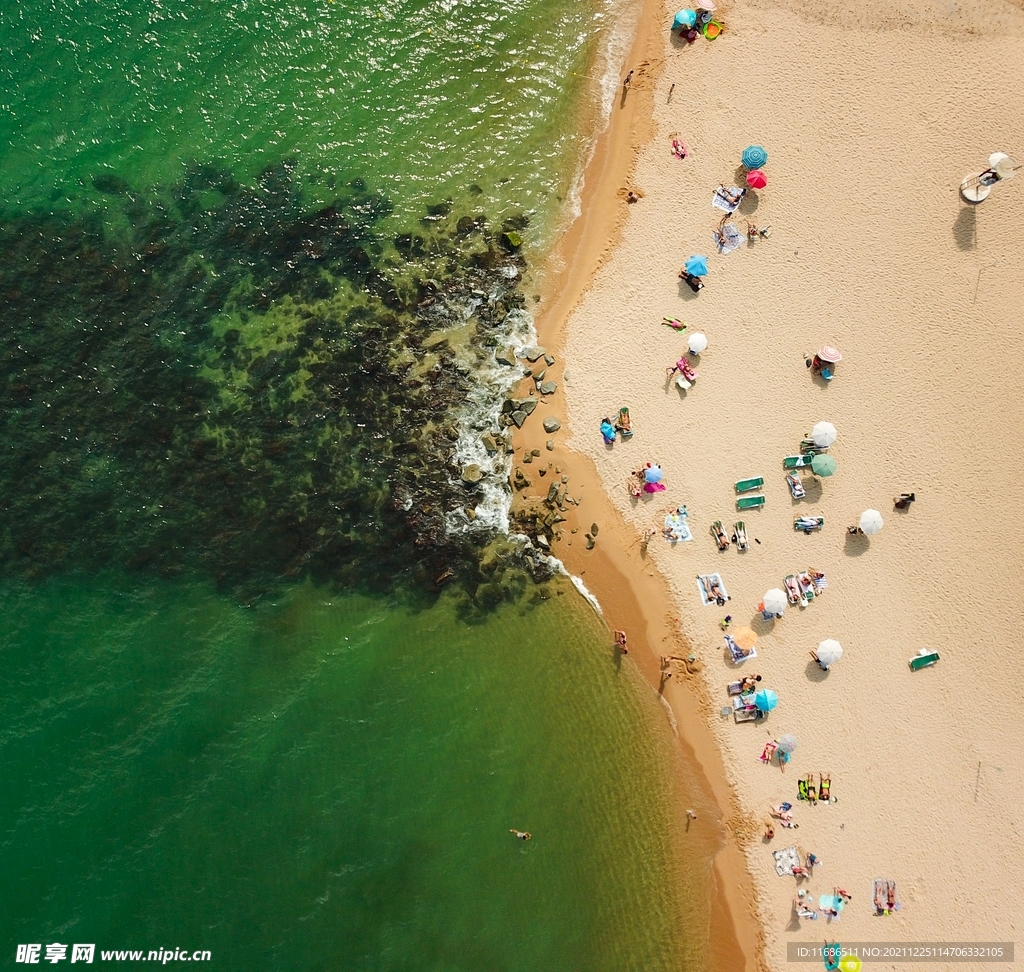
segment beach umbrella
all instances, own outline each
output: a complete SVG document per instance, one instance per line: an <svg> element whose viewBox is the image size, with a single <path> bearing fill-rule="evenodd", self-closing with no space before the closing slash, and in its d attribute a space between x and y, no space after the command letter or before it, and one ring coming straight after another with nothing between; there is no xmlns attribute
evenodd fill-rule
<svg viewBox="0 0 1024 972"><path fill-rule="evenodd" d="M713 11L717 8L713 0L706 0L700 4L700 9L707 11Z"/></svg>
<svg viewBox="0 0 1024 972"><path fill-rule="evenodd" d="M744 650L751 649L756 645L757 639L757 634L748 626L738 627L733 636L734 641Z"/></svg>
<svg viewBox="0 0 1024 972"><path fill-rule="evenodd" d="M762 689L756 693L754 700L756 708L763 712L768 712L775 708L778 703L778 696L772 689Z"/></svg>
<svg viewBox="0 0 1024 972"><path fill-rule="evenodd" d="M787 604L787 595L781 589L775 588L766 592L763 599L764 611L770 614L779 614L783 613Z"/></svg>
<svg viewBox="0 0 1024 972"><path fill-rule="evenodd" d="M794 734L782 734L777 741L777 747L779 751L787 753L794 751L797 745L797 740Z"/></svg>
<svg viewBox="0 0 1024 972"><path fill-rule="evenodd" d="M695 26L697 17L696 13L693 9L685 8L678 11L675 15L672 27L673 31L682 27L691 28Z"/></svg>
<svg viewBox="0 0 1024 972"><path fill-rule="evenodd" d="M760 168L768 161L768 155L765 149L759 145L750 145L742 152L741 161L744 167L751 170Z"/></svg>
<svg viewBox="0 0 1024 972"><path fill-rule="evenodd" d="M841 658L843 651L841 644L837 641L833 639L826 639L819 643L818 648L816 653L819 663L826 668L833 664Z"/></svg>
<svg viewBox="0 0 1024 972"><path fill-rule="evenodd" d="M645 482L650 483L659 483L663 478L663 471L658 465L652 465L645 469L644 474Z"/></svg>
<svg viewBox="0 0 1024 972"><path fill-rule="evenodd" d="M693 255L685 262L685 268L686 272L699 277L708 274L707 257L700 255Z"/></svg>
<svg viewBox="0 0 1024 972"><path fill-rule="evenodd" d="M764 172L760 169L755 169L747 173L746 180L748 185L754 189L762 189L766 187L767 183L767 178Z"/></svg>
<svg viewBox="0 0 1024 972"><path fill-rule="evenodd" d="M815 445L826 448L834 444L837 438L837 431L834 425L826 421L819 421L812 429L811 434L811 438Z"/></svg>
<svg viewBox="0 0 1024 972"><path fill-rule="evenodd" d="M695 332L688 337L688 347L690 352L694 354L699 354L706 350L708 343L706 335L701 332Z"/></svg>
<svg viewBox="0 0 1024 972"><path fill-rule="evenodd" d="M811 468L814 475L821 477L828 477L834 474L837 466L836 460L832 457L828 455L819 454L814 456L811 463Z"/></svg>
<svg viewBox="0 0 1024 972"><path fill-rule="evenodd" d="M1013 160L1007 155L1001 152L997 152L990 155L989 160L990 167L994 170L1001 180L1012 178L1015 172L1017 167Z"/></svg>
<svg viewBox="0 0 1024 972"><path fill-rule="evenodd" d="M868 509L863 512L860 518L859 525L860 530L865 534L870 536L878 533L882 529L883 523L883 519L879 511L872 509Z"/></svg>
<svg viewBox="0 0 1024 972"><path fill-rule="evenodd" d="M830 363L837 363L842 360L842 353L835 347L826 345L819 348L817 352L817 357L823 361Z"/></svg>

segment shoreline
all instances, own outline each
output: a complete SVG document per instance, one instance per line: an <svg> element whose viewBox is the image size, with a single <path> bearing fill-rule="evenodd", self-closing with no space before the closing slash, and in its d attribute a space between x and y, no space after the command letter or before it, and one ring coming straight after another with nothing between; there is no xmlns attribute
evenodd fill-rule
<svg viewBox="0 0 1024 972"><path fill-rule="evenodd" d="M663 680L658 657L663 654L689 654L690 647L676 625L676 611L667 579L651 565L639 545L639 539L603 488L596 466L589 457L564 445L569 420L565 391L573 376L565 371L564 349L567 341L569 319L598 270L618 244L627 213L623 193L641 152L656 135L652 110L654 94L666 58L664 48L665 14L661 0L644 0L624 71L636 70L628 95L616 98L604 129L599 133L583 176L579 214L554 242L538 275L541 301L534 317L538 340L556 360L546 375L560 386L554 394L538 400L538 414L514 432L512 466L532 478L543 496L549 481L534 479L537 464L522 465L522 455L540 449L538 463L549 462L568 478L574 495L582 482L584 502L567 510L563 531L578 530L576 543L557 554L568 571L582 580L601 605L607 625L629 632L630 657L662 701L682 753L686 778L674 781L689 801L703 804L700 821L715 820L713 832L702 836L704 858L710 862L712 889L708 948L711 972L753 972L764 967L764 942L752 879L738 834L743 831L737 793L729 781L722 752L703 714L710 704L701 679L677 670L675 679ZM601 528L594 550L587 550L582 536L592 521ZM554 415L564 426L551 436L543 431L541 417ZM695 833L680 835L680 851L692 860ZM513 491L512 510L521 509L526 492ZM533 380L523 379L518 392L533 394ZM554 451L546 451L547 440L554 439Z"/></svg>

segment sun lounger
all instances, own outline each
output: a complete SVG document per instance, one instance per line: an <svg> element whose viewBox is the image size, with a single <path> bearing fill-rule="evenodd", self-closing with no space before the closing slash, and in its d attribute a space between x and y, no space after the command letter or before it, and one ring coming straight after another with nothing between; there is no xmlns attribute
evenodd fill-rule
<svg viewBox="0 0 1024 972"><path fill-rule="evenodd" d="M928 667L936 663L940 658L939 654L935 651L927 649L920 649L917 655L910 660L909 665L912 671L917 671L925 667Z"/></svg>
<svg viewBox="0 0 1024 972"><path fill-rule="evenodd" d="M819 517L801 516L794 519L794 529L803 532L808 535L813 531L822 529L825 521L823 517Z"/></svg>
<svg viewBox="0 0 1024 972"><path fill-rule="evenodd" d="M773 852L777 874L781 876L792 875L794 866L800 866L800 860L797 849L795 846Z"/></svg>
<svg viewBox="0 0 1024 972"><path fill-rule="evenodd" d="M805 571L796 575L796 579L802 596L808 601L813 600L815 596L815 586L809 574Z"/></svg>
<svg viewBox="0 0 1024 972"><path fill-rule="evenodd" d="M785 576L784 584L789 602L793 605L801 604L803 600L798 583L794 574Z"/></svg>
<svg viewBox="0 0 1024 972"><path fill-rule="evenodd" d="M744 521L738 521L734 523L735 540L738 550L748 550L748 540Z"/></svg>
<svg viewBox="0 0 1024 972"><path fill-rule="evenodd" d="M762 507L765 503L765 497L761 495L738 497L736 504L738 510L744 510L758 508Z"/></svg>
<svg viewBox="0 0 1024 972"><path fill-rule="evenodd" d="M806 492L800 479L795 474L786 474L786 481L789 488L794 499L800 499L806 497Z"/></svg>
<svg viewBox="0 0 1024 972"><path fill-rule="evenodd" d="M710 531L715 538L719 550L726 550L730 544L730 540L724 528L721 520L716 520L711 524Z"/></svg>
<svg viewBox="0 0 1024 972"><path fill-rule="evenodd" d="M730 635L725 635L725 643L731 659L734 664L739 664L749 659L757 657L756 648L750 648L745 652L736 643Z"/></svg>
<svg viewBox="0 0 1024 972"><path fill-rule="evenodd" d="M763 477L755 477L735 482L735 489L736 493L740 493L749 492L762 489L765 481Z"/></svg>
<svg viewBox="0 0 1024 972"><path fill-rule="evenodd" d="M825 575L818 572L808 572L815 588L815 593L820 595L821 592L829 586ZM816 576L816 574L820 574L820 576Z"/></svg>
<svg viewBox="0 0 1024 972"><path fill-rule="evenodd" d="M702 602L705 606L719 604L716 598L711 592L712 586L716 586L726 601L730 598L719 573L713 573L708 575L698 575L697 580L698 588L701 595Z"/></svg>
<svg viewBox="0 0 1024 972"><path fill-rule="evenodd" d="M785 457L783 461L784 469L796 469L809 467L813 458L813 453L801 454L803 455Z"/></svg>

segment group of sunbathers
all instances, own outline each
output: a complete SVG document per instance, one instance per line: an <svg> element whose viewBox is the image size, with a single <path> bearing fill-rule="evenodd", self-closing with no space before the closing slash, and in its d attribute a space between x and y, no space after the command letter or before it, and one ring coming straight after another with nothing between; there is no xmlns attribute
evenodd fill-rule
<svg viewBox="0 0 1024 972"><path fill-rule="evenodd" d="M808 773L805 779L798 781L798 799L809 802L812 806L820 801L826 803L833 802L830 791L831 781L830 774L819 773L819 786L815 785L813 773Z"/></svg>

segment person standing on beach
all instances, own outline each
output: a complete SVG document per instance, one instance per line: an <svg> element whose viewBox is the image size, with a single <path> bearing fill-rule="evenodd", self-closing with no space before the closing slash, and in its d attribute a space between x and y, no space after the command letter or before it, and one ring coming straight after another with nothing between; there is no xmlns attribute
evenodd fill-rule
<svg viewBox="0 0 1024 972"><path fill-rule="evenodd" d="M621 630L614 630L615 644L620 650L622 654L628 654L627 639L626 633Z"/></svg>
<svg viewBox="0 0 1024 972"><path fill-rule="evenodd" d="M624 95L628 91L634 72L632 68L623 81L622 86Z"/></svg>

